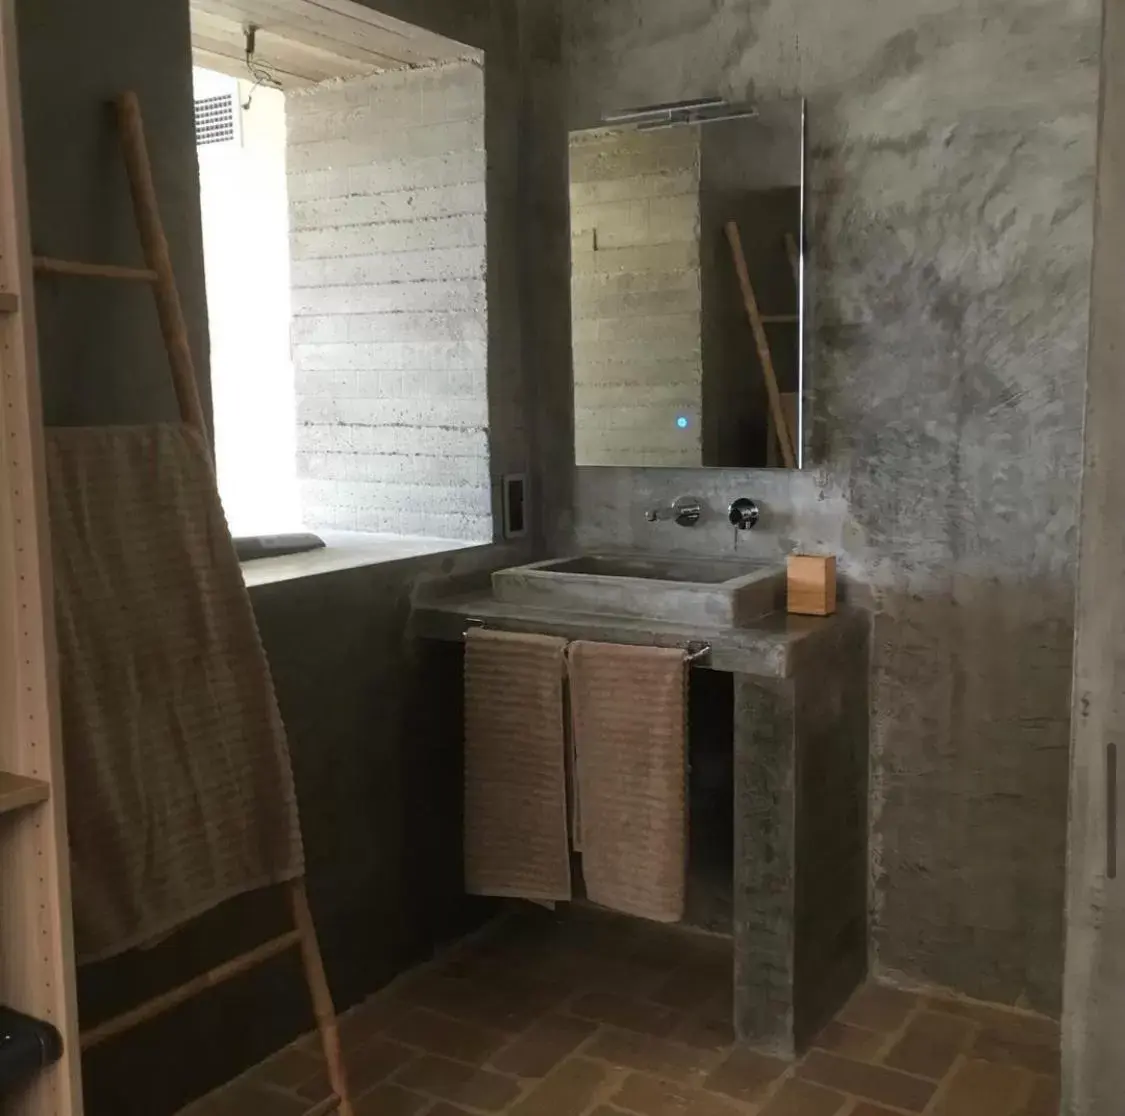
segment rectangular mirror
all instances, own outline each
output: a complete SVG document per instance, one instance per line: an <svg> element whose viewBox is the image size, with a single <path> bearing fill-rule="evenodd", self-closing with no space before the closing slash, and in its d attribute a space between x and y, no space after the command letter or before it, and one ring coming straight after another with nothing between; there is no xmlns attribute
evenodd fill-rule
<svg viewBox="0 0 1125 1116"><path fill-rule="evenodd" d="M703 102L636 111L597 127L570 134L570 187L576 460L579 465L673 467L802 467L804 455L803 278L804 102L797 99L749 107Z"/></svg>

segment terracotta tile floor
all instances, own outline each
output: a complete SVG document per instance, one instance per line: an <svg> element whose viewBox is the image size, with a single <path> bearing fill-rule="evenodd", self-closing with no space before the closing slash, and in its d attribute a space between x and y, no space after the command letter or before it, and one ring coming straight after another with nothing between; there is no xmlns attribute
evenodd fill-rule
<svg viewBox="0 0 1125 1116"><path fill-rule="evenodd" d="M1050 1020L988 1006L898 991L871 983L859 992L796 1065L732 1045L729 1020L730 945L726 940L614 919L572 914L560 919L546 914L506 921L445 959L412 973L342 1018L341 1025L357 1116L449 1116L504 1113L510 1116L806 1116L1058 1116L1058 1031ZM192 1116L300 1116L328 1093L324 1069L314 1038L307 1036L233 1083L184 1111Z"/></svg>

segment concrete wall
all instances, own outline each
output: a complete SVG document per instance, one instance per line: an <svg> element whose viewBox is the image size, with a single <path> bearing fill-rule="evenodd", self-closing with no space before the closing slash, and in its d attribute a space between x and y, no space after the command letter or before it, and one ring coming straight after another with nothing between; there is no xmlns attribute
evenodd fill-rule
<svg viewBox="0 0 1125 1116"><path fill-rule="evenodd" d="M288 164L293 282L293 351L298 397L298 472L303 520L309 526L492 541L487 378L485 94L483 72L473 63L395 72L298 91L289 96Z"/></svg>
<svg viewBox="0 0 1125 1116"><path fill-rule="evenodd" d="M873 637L872 904L877 968L995 999L1059 1008L1076 523L1091 251L1099 6L1095 0L994 0L972 7L940 0L781 4L750 0L714 4L676 0L571 0L566 6L570 123L587 125L606 109L717 93L738 100L802 94L809 98L810 277L815 287L809 359L819 465L810 472L577 470L574 535L559 517L559 538L586 547L624 546L729 554L733 537L722 510L744 493L764 503L764 522L741 552L777 560L799 546L839 553L852 598L872 609ZM695 530L643 522L644 508L690 491L707 499L712 515Z"/></svg>
<svg viewBox="0 0 1125 1116"><path fill-rule="evenodd" d="M1125 454L1119 419L1125 406L1125 382L1121 374L1121 354L1125 345L1125 320L1120 311L1125 291L1125 38L1125 1L1107 0L1102 61L1102 96L1088 384L1078 589L1069 840L1065 1007L1063 1026L1064 1113L1068 1116L1111 1116L1120 1110L1125 1088L1125 1060L1121 1055L1121 1037L1125 1030L1125 901L1121 859L1122 743L1125 739L1125 604L1121 574L1125 545L1125 490L1121 483ZM1116 770L1110 772L1109 748L1117 749Z"/></svg>
<svg viewBox="0 0 1125 1116"><path fill-rule="evenodd" d="M562 7L543 0L527 0L519 7L521 123L519 150L521 190L517 202L523 248L519 279L523 327L521 361L528 375L529 395L527 401L536 451L532 465L535 540L541 549L554 548L569 537L574 493L574 449L570 239L569 234L569 137L565 71L561 57Z"/></svg>
<svg viewBox="0 0 1125 1116"><path fill-rule="evenodd" d="M571 237L576 459L584 465L701 465L702 397L700 231L700 142L697 128L651 131L610 129L576 133L570 140ZM679 417L687 418L686 429L676 425Z"/></svg>
<svg viewBox="0 0 1125 1116"><path fill-rule="evenodd" d="M143 262L110 103L123 89L138 92L148 128L148 146L205 408L209 403L207 325L193 116L187 3L162 5L159 17L144 0L118 0L98 7L75 0L17 1L17 10L33 251L38 254L99 263L139 264ZM49 425L174 420L178 412L151 291L146 285L69 279L37 280L36 287L45 418Z"/></svg>

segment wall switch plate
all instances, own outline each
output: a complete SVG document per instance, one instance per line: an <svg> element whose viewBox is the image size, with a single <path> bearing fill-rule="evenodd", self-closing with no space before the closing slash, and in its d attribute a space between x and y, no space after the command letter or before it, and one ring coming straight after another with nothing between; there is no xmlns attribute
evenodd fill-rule
<svg viewBox="0 0 1125 1116"><path fill-rule="evenodd" d="M526 536L528 531L528 484L526 474L509 474L502 477L503 517L503 534L506 539L522 538Z"/></svg>

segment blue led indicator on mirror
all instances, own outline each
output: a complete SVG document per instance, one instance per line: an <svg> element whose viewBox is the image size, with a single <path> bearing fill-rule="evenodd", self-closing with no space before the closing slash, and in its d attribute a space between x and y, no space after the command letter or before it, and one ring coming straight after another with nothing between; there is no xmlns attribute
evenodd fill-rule
<svg viewBox="0 0 1125 1116"><path fill-rule="evenodd" d="M676 420L676 426L682 430L687 429L689 425L689 419L685 416L679 416Z"/></svg>

